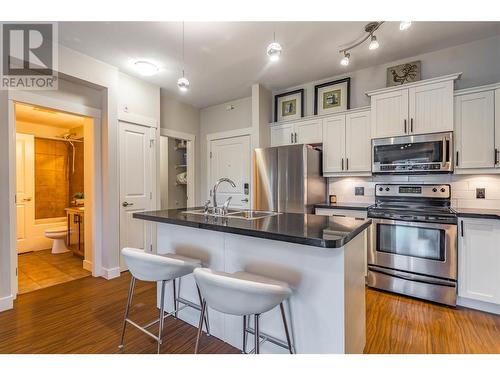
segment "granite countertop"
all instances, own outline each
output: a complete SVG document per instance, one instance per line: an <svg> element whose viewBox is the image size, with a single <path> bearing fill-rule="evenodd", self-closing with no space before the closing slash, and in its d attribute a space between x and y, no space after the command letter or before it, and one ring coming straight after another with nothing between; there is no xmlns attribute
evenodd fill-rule
<svg viewBox="0 0 500 375"><path fill-rule="evenodd" d="M269 217L254 220L220 217L216 218L202 215L184 213L185 209L172 209L166 210L143 212L137 212L133 214L133 218L162 223L179 225L203 229L230 233L312 246L324 248L337 248L342 247L364 230L370 226L372 219L362 219L343 217L332 217L306 214L284 213Z"/></svg>
<svg viewBox="0 0 500 375"><path fill-rule="evenodd" d="M373 205L374 203L344 202L338 202L340 203L332 204L328 203L316 204L315 203L314 208L339 209L358 210L364 210L366 211L369 207Z"/></svg>
<svg viewBox="0 0 500 375"><path fill-rule="evenodd" d="M471 208L453 208L458 217L473 218L496 219L500 219L500 210L487 209Z"/></svg>

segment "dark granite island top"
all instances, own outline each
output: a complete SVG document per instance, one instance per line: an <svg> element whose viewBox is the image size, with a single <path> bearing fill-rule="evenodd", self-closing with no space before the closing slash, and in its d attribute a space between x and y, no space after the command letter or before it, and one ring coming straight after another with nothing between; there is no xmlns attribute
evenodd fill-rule
<svg viewBox="0 0 500 375"><path fill-rule="evenodd" d="M222 217L218 218L196 214L185 213L186 209L163 210L133 213L134 218L155 222L185 226L208 230L230 233L246 236L256 237L324 248L338 248L342 247L364 230L370 226L371 219L364 220L346 217L331 217L308 214L282 213L274 216L251 220L247 220L239 218Z"/></svg>

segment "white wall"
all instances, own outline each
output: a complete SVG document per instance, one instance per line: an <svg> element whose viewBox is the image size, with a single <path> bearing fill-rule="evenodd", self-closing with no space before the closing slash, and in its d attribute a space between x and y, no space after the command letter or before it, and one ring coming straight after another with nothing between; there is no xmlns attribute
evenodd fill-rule
<svg viewBox="0 0 500 375"><path fill-rule="evenodd" d="M160 121L160 88L157 86L120 72L119 74L118 87L118 107L119 115L122 111L133 114L146 117Z"/></svg>
<svg viewBox="0 0 500 375"><path fill-rule="evenodd" d="M194 202L198 203L200 201L201 191L201 167L200 160L204 160L200 153L200 111L199 109L188 104L182 103L175 99L171 98L166 90L161 90L161 95L160 106L161 116L160 126L163 128L191 134L195 136L195 145L194 149L195 153L195 193Z"/></svg>
<svg viewBox="0 0 500 375"><path fill-rule="evenodd" d="M314 115L314 85L346 77L351 77L351 108L355 108L370 105L369 98L365 95L365 91L386 87L386 69L390 66L416 60L421 60L422 66L421 78L426 79L457 72L463 72L462 78L455 83L455 88L459 89L500 82L500 35L477 41L399 60L393 61L389 63L355 71L347 71L343 74L273 92L273 95L304 87L306 96L305 107L305 116Z"/></svg>
<svg viewBox="0 0 500 375"><path fill-rule="evenodd" d="M209 198L209 191L207 171L207 135L214 133L252 127L252 97L248 97L239 99L201 109L200 114L200 149L201 171L201 196L200 203ZM227 110L232 105L234 109Z"/></svg>

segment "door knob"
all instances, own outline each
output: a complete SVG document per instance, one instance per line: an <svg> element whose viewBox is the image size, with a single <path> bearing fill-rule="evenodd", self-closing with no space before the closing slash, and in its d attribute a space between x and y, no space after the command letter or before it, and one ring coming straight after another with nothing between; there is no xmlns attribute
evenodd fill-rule
<svg viewBox="0 0 500 375"><path fill-rule="evenodd" d="M29 202L33 199L30 197L26 197L28 198L24 198L23 201L25 202Z"/></svg>
<svg viewBox="0 0 500 375"><path fill-rule="evenodd" d="M133 203L129 203L125 201L125 202L122 203L123 208L124 207L131 206L133 205Z"/></svg>
<svg viewBox="0 0 500 375"><path fill-rule="evenodd" d="M241 199L241 202L248 202L249 201L248 198L243 198L245 199Z"/></svg>

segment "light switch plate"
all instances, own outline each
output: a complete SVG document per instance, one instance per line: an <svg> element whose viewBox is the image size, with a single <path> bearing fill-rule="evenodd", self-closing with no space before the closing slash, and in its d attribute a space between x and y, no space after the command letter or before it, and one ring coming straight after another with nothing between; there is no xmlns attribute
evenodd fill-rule
<svg viewBox="0 0 500 375"><path fill-rule="evenodd" d="M355 196L364 196L364 187L355 187Z"/></svg>
<svg viewBox="0 0 500 375"><path fill-rule="evenodd" d="M476 188L476 199L485 199L485 188Z"/></svg>

